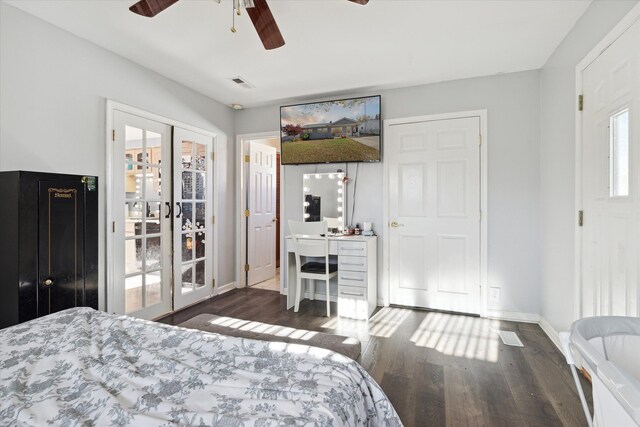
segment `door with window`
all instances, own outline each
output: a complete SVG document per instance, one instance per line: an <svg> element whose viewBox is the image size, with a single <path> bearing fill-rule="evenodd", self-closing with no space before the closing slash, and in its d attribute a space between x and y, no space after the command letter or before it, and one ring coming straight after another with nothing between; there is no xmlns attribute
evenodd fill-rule
<svg viewBox="0 0 640 427"><path fill-rule="evenodd" d="M113 260L108 260L113 276L113 294L109 303L110 311L147 319L152 319L211 296L213 289L213 159L213 138L123 112L114 111L113 182Z"/></svg>
<svg viewBox="0 0 640 427"><path fill-rule="evenodd" d="M480 139L480 117L464 117L442 120L428 120L390 125L385 160L388 164L389 260L390 302L394 304L468 313L480 313Z"/></svg>
<svg viewBox="0 0 640 427"><path fill-rule="evenodd" d="M171 126L117 111L114 115L115 138L113 159L114 223L111 228L114 235L113 267L114 283L113 305L115 312L150 319L171 311L171 162Z"/></svg>
<svg viewBox="0 0 640 427"><path fill-rule="evenodd" d="M212 255L213 230L212 197L212 138L198 133L174 127L173 159L174 205L174 277L174 309L179 309L210 296L213 290Z"/></svg>
<svg viewBox="0 0 640 427"><path fill-rule="evenodd" d="M582 238L581 293L580 310L582 316L609 315L638 316L640 248L640 142L639 132L640 110L640 22L636 22L583 71L582 164Z"/></svg>

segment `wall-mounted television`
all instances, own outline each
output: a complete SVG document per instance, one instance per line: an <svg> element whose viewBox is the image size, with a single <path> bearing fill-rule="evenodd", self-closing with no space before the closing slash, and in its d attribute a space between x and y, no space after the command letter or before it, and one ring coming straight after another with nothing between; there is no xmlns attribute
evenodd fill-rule
<svg viewBox="0 0 640 427"><path fill-rule="evenodd" d="M377 162L381 160L381 96L371 96L284 106L280 107L281 135L281 161L283 165L302 164L360 162Z"/></svg>

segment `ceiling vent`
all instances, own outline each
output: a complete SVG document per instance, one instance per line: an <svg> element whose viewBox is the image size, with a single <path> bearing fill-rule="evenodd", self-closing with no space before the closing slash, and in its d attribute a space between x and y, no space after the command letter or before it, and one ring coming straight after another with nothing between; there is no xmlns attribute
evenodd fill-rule
<svg viewBox="0 0 640 427"><path fill-rule="evenodd" d="M254 88L254 86L253 85L249 83L241 77L239 76L238 76L231 79L233 82L242 87L248 89Z"/></svg>

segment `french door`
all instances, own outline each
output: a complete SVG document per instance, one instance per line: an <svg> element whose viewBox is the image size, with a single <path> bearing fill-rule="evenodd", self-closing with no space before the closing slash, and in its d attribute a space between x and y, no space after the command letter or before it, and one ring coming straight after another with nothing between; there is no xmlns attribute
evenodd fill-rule
<svg viewBox="0 0 640 427"><path fill-rule="evenodd" d="M212 292L213 218L212 211L212 138L208 137L116 110L114 114L113 179L113 257L111 268L113 275L113 290L109 304L114 312L147 319L152 319L210 296Z"/></svg>
<svg viewBox="0 0 640 427"><path fill-rule="evenodd" d="M640 273L639 269L640 251L640 51L640 20L632 26L583 71L583 88L584 104L582 120L582 205L583 210L581 284L580 316L616 315L640 316Z"/></svg>
<svg viewBox="0 0 640 427"><path fill-rule="evenodd" d="M174 187L174 232L173 236L174 256L174 309L179 309L210 296L213 288L212 267L213 217L212 212L211 193L212 185L211 138L197 133L174 127L173 157L174 161L173 177Z"/></svg>
<svg viewBox="0 0 640 427"><path fill-rule="evenodd" d="M389 259L390 302L394 304L477 314L481 311L480 297L480 117L466 117L441 120L428 120L390 125L386 155L388 165Z"/></svg>

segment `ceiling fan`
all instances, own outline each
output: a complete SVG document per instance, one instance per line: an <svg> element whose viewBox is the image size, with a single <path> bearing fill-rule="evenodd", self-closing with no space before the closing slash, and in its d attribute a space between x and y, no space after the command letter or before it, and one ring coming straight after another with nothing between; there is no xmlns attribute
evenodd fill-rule
<svg viewBox="0 0 640 427"><path fill-rule="evenodd" d="M285 42L272 14L266 0L234 0L234 9L239 15L240 7L240 2L245 7L250 18L263 44L265 49L270 50L283 46ZM130 11L145 17L153 17L180 0L140 0L129 8ZM348 0L361 5L366 5L369 0ZM235 32L235 27L232 27L231 31Z"/></svg>

